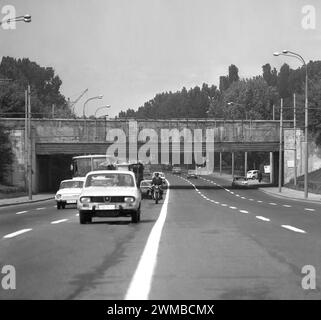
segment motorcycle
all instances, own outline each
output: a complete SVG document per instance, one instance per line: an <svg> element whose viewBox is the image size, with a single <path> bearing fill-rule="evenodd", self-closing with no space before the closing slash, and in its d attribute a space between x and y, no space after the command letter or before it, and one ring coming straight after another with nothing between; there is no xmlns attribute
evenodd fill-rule
<svg viewBox="0 0 321 320"><path fill-rule="evenodd" d="M160 193L160 189L159 185L154 185L153 187L153 191L152 195L154 200L155 200L155 204L158 204L158 200L159 201L161 197Z"/></svg>

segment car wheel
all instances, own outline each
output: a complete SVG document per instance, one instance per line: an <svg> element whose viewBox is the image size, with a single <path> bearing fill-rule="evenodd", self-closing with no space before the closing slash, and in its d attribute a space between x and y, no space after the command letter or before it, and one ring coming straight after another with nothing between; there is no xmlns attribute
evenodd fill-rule
<svg viewBox="0 0 321 320"><path fill-rule="evenodd" d="M62 209L65 209L66 205L67 204L63 203L61 205Z"/></svg>
<svg viewBox="0 0 321 320"><path fill-rule="evenodd" d="M87 224L85 223L90 222L92 221L92 217L88 217L87 213L83 212L84 211L79 211L79 218L80 224Z"/></svg>
<svg viewBox="0 0 321 320"><path fill-rule="evenodd" d="M132 215L131 219L132 223L138 223L140 220L140 207L138 210L133 212Z"/></svg>
<svg viewBox="0 0 321 320"><path fill-rule="evenodd" d="M61 205L58 201L57 203L57 209L58 211L61 207Z"/></svg>

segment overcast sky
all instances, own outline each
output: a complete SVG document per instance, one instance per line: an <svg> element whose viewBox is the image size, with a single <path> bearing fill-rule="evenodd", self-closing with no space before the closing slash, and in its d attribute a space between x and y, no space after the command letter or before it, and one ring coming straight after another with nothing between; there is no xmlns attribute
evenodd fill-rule
<svg viewBox="0 0 321 320"><path fill-rule="evenodd" d="M296 60L284 57L273 57L272 52L286 48L300 53L308 60L321 60L321 1L313 0L121 0L14 0L6 1L0 0L0 8L7 4L14 5L17 15L32 14L31 24L18 23L15 30L0 30L0 56L26 57L42 66L52 66L63 81L62 93L73 100L85 89L89 89L87 95L77 104L76 111L81 114L84 101L88 98L100 94L104 95L103 99L90 102L88 106L88 115L93 114L98 106L111 104L110 116L116 116L120 110L131 108L136 109L160 92L180 90L184 85L187 89L205 83L218 85L220 75L227 74L229 65L234 64L238 67L240 77L248 77L261 74L262 64L269 63L278 69L286 61L293 69L300 65ZM302 27L302 8L306 5L313 5L316 10L316 28L307 30Z"/></svg>

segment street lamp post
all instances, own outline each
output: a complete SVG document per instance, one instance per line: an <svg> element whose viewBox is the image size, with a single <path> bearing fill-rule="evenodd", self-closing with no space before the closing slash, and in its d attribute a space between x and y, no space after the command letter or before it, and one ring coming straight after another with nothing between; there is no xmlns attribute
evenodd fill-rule
<svg viewBox="0 0 321 320"><path fill-rule="evenodd" d="M97 108L94 115L95 119L95 142L97 139L97 120L96 115L99 110L104 109L108 109L112 106L108 105L106 106L102 106Z"/></svg>
<svg viewBox="0 0 321 320"><path fill-rule="evenodd" d="M27 14L26 15L20 16L10 19L8 19L4 21L0 21L0 26L4 23L17 22L21 21L23 22L30 23L31 21L31 15Z"/></svg>
<svg viewBox="0 0 321 320"><path fill-rule="evenodd" d="M308 74L307 65L305 61L301 55L297 53L287 50L283 50L282 53L278 52L274 52L274 56L278 56L281 55L292 57L298 59L303 65L305 69L305 161L304 180L304 198L308 198L308 155L309 157L308 148Z"/></svg>
<svg viewBox="0 0 321 320"><path fill-rule="evenodd" d="M97 95L99 96L95 96L90 98L86 100L83 106L83 116L84 120L86 118L85 113L85 108L87 103L92 100L98 99L102 99L103 97L103 95Z"/></svg>

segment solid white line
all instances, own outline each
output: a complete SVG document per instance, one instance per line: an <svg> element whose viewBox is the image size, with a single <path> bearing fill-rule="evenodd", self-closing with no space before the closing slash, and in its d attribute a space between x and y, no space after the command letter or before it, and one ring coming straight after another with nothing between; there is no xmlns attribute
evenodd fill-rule
<svg viewBox="0 0 321 320"><path fill-rule="evenodd" d="M62 219L60 220L52 221L51 224L56 224L61 223L69 220L67 219Z"/></svg>
<svg viewBox="0 0 321 320"><path fill-rule="evenodd" d="M18 231L17 231L13 233L5 235L3 238L12 238L21 234L31 231L33 229L23 229Z"/></svg>
<svg viewBox="0 0 321 320"><path fill-rule="evenodd" d="M307 208L306 208L303 210L310 211L315 211L315 209Z"/></svg>
<svg viewBox="0 0 321 320"><path fill-rule="evenodd" d="M248 211L244 210L239 210L239 212L244 213L250 213Z"/></svg>
<svg viewBox="0 0 321 320"><path fill-rule="evenodd" d="M304 230L300 229L297 228L289 225L282 225L282 227L293 231L296 232L302 233L306 233Z"/></svg>
<svg viewBox="0 0 321 320"><path fill-rule="evenodd" d="M28 212L29 211L21 211L19 212L15 213L18 215Z"/></svg>
<svg viewBox="0 0 321 320"><path fill-rule="evenodd" d="M256 218L264 221L269 221L271 220L262 216L256 216Z"/></svg>
<svg viewBox="0 0 321 320"><path fill-rule="evenodd" d="M169 199L170 187L168 188L166 194L164 202L159 216L154 226L153 227L149 236L143 252L141 256L137 267L125 296L125 300L147 300L150 291L152 279L157 260L157 254L162 231L166 218ZM166 180L169 187L170 185L168 181Z"/></svg>

